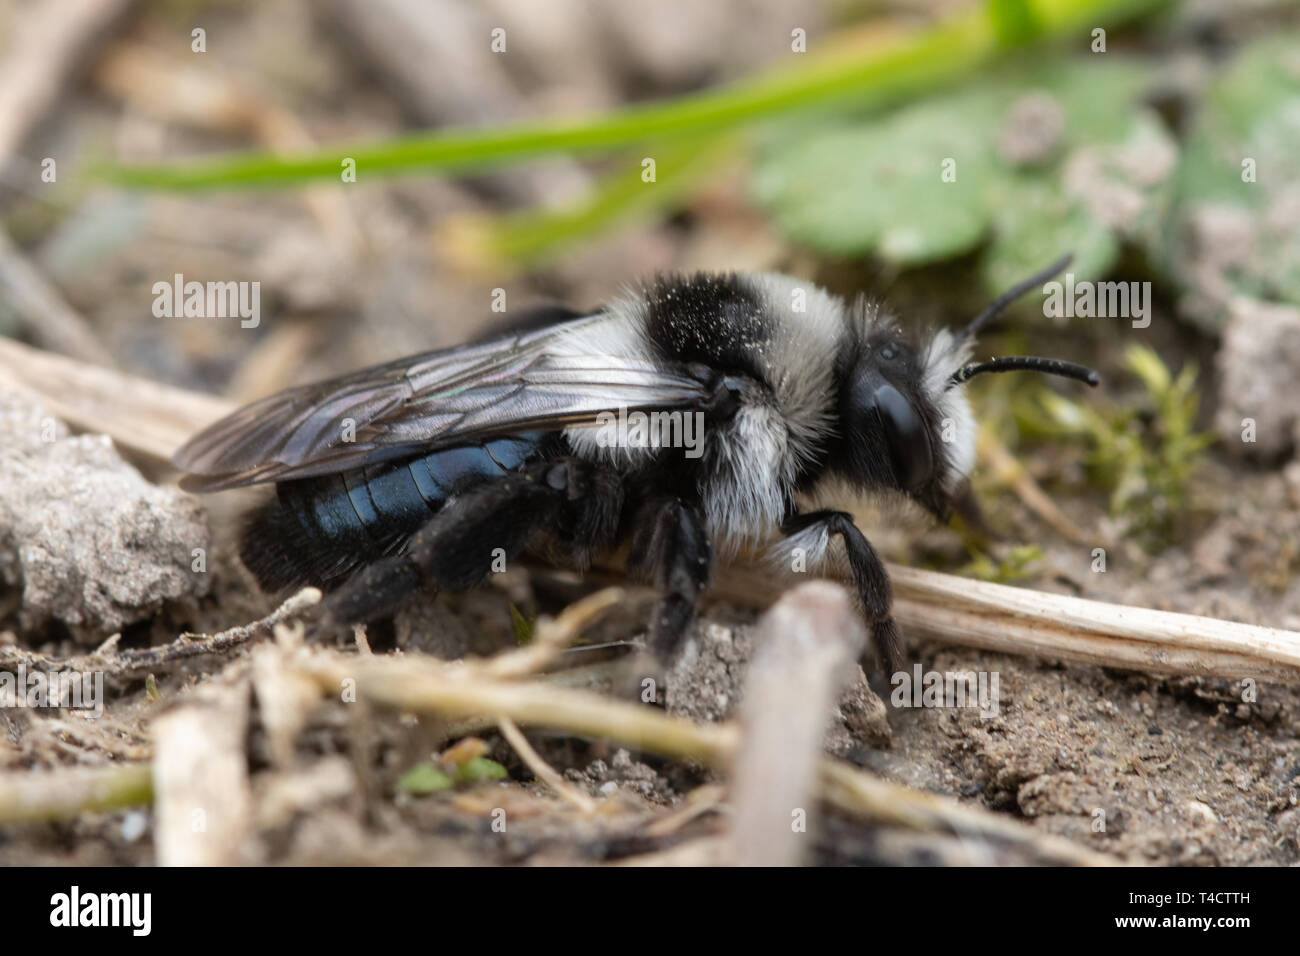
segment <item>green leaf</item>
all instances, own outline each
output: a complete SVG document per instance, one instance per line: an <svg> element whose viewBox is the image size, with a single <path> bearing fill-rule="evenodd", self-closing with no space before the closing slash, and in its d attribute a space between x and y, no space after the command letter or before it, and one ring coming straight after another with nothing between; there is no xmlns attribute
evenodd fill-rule
<svg viewBox="0 0 1300 956"><path fill-rule="evenodd" d="M1000 183L995 193L994 238L981 261L980 268L986 289L996 291L1005 290L1042 267L1051 257L1069 251L1076 255L1069 269L1079 280L1096 280L1106 274L1118 257L1119 243L1112 230L1094 218L1080 202L1062 193L1058 186L1040 177L1018 176Z"/></svg>
<svg viewBox="0 0 1300 956"><path fill-rule="evenodd" d="M503 765L484 757L475 757L460 766L456 779L457 783L474 783L493 780L507 779L508 773Z"/></svg>
<svg viewBox="0 0 1300 956"><path fill-rule="evenodd" d="M1092 54L1073 58L1039 57L1008 73L998 81L1007 93L1018 98L1033 90L1046 92L1058 100L1067 117L1063 137L1068 148L1091 144L1119 142L1129 135L1132 120L1142 95L1151 82L1154 70L1141 61L1118 54L1109 53L1103 56Z"/></svg>
<svg viewBox="0 0 1300 956"><path fill-rule="evenodd" d="M1300 205L1300 75L1294 38L1275 35L1258 41L1243 50L1212 83L1182 157L1177 177L1177 208L1172 225L1165 229L1155 257L1175 276L1183 290L1182 312L1213 328L1225 319L1227 299L1238 293L1265 300L1300 304L1300 231L1295 228L1295 211ZM1253 164L1254 182L1249 182L1245 163Z"/></svg>
<svg viewBox="0 0 1300 956"><path fill-rule="evenodd" d="M452 777L431 763L421 763L414 766L401 777L396 784L396 792L419 796L450 789L455 785Z"/></svg>
<svg viewBox="0 0 1300 956"><path fill-rule="evenodd" d="M990 141L984 130L996 120L996 102L987 95L966 95L911 107L875 124L807 133L807 139L789 138L761 157L752 183L755 196L789 237L831 254L850 255L874 251L896 264L916 264L943 259L974 248L987 228L991 208L985 193L994 172ZM942 181L947 160L956 181Z"/></svg>
<svg viewBox="0 0 1300 956"><path fill-rule="evenodd" d="M122 184L155 188L184 188L259 185L338 177L343 157L355 159L358 179L416 169L473 170L554 153L584 153L620 149L635 144L718 132L815 106L853 101L857 106L886 104L965 73L1000 53L982 10L962 10L930 28L904 34L863 50L860 44L808 57L721 88L706 90L666 101L634 104L591 119L561 118L486 129L455 129L404 136L376 143L356 143L294 156L250 154L159 166L111 167L100 170L102 176ZM1133 15L1159 5L1160 0L1095 1L1084 6L1117 6L1116 15ZM1052 33L1076 27L1089 13L1087 9L1053 19Z"/></svg>
<svg viewBox="0 0 1300 956"><path fill-rule="evenodd" d="M1117 56L1037 59L999 72L952 95L905 107L882 119L845 122L820 130L803 123L762 147L753 181L754 196L789 237L818 251L838 255L874 254L903 267L935 261L971 250L987 236L993 238L980 269L990 291L1000 292L1063 251L1075 252L1075 275L1096 279L1104 275L1118 258L1120 233L1157 232L1169 189L1177 148L1139 98L1152 74L1147 65ZM1029 172L1001 152L1000 136L1010 118L1030 96L1039 98L1039 108L1059 112L1060 135ZM940 173L946 159L955 161L956 182L945 182ZM1163 157L1157 169L1142 169L1140 159L1149 155Z"/></svg>
<svg viewBox="0 0 1300 956"><path fill-rule="evenodd" d="M574 242L615 224L683 203L687 194L722 157L736 154L736 139L723 135L703 142L684 140L654 151L656 181L644 182L640 157L623 157L592 191L572 204L558 209L528 209L496 215L479 215L449 218L440 225L435 238L441 249L462 269L501 277L505 270L537 266L550 260Z"/></svg>
<svg viewBox="0 0 1300 956"><path fill-rule="evenodd" d="M1008 46L1017 46L1025 44L1034 38L1040 30L1040 25L1034 9L1034 5L1027 0L986 0L989 16L1000 42Z"/></svg>

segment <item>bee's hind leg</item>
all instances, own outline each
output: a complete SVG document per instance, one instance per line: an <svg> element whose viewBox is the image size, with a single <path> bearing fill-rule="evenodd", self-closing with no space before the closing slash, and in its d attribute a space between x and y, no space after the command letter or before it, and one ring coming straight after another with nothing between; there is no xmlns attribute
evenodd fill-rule
<svg viewBox="0 0 1300 956"><path fill-rule="evenodd" d="M589 465L573 458L538 462L460 494L412 535L402 553L378 560L357 572L323 600L313 623L322 630L369 621L395 613L417 593L466 590L480 584L500 561L518 556L535 533L568 523L576 516L581 534L595 538L605 533L609 521L583 520L591 509L588 494L592 477Z"/></svg>
<svg viewBox="0 0 1300 956"><path fill-rule="evenodd" d="M648 648L658 661L668 663L680 648L693 619L698 595L706 587L711 575L713 560L712 548L699 505L674 497L651 499L637 511L633 523L631 548L628 564L630 572L649 581L664 594L655 607L648 634Z"/></svg>

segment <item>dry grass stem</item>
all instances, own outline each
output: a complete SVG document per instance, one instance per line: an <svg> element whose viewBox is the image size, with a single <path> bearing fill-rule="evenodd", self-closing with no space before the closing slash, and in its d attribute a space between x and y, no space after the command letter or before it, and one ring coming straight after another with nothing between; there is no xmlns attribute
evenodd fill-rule
<svg viewBox="0 0 1300 956"><path fill-rule="evenodd" d="M0 823L8 824L66 819L88 812L102 812L149 804L153 797L153 782L150 764L133 763L125 765L43 771L11 770L0 774Z"/></svg>
<svg viewBox="0 0 1300 956"><path fill-rule="evenodd" d="M1060 510L1048 494L1041 488L1021 462L1015 458L987 427L981 427L978 432L977 447L979 459L992 473L993 479L1008 486L1026 506L1056 532L1075 543L1088 545L1109 544L1105 537L1097 533L1086 533Z"/></svg>
<svg viewBox="0 0 1300 956"><path fill-rule="evenodd" d="M550 787L561 797L584 813L592 813L596 808L595 801L579 791L568 782L536 752L517 725L510 718L502 717L497 719L497 726L505 739L536 777Z"/></svg>
<svg viewBox="0 0 1300 956"><path fill-rule="evenodd" d="M960 645L1126 669L1162 673L1300 683L1300 633L1185 614L1145 609L985 582L892 564L889 568L894 588L894 615L905 635L933 638ZM764 608L783 587L783 577L756 567L735 567L722 571L714 591L729 600Z"/></svg>

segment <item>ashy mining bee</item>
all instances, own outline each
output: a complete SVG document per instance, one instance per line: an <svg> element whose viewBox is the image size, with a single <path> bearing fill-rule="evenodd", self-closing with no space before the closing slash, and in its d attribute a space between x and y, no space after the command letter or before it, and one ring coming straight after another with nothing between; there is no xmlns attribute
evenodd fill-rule
<svg viewBox="0 0 1300 956"><path fill-rule="evenodd" d="M843 510L799 510L839 490L900 493L946 521L973 466L976 426L960 385L979 373L1027 369L1097 384L1096 372L1061 360L1014 355L969 365L973 339L984 323L1025 292L1066 267L1069 256L1003 295L963 330L909 335L876 303L842 300L803 280L775 274L663 276L593 313L562 312L549 324L474 344L417 355L317 384L295 387L251 404L204 430L173 456L186 488L203 492L274 481L277 496L251 515L241 542L241 558L268 591L312 583L327 592L319 610L322 625L362 622L389 615L416 592L466 589L482 582L498 559L529 553L582 570L603 552L629 544L629 570L663 592L649 624L647 646L661 660L670 660L682 643L718 555L739 547L802 548L810 571L829 560L847 561L879 657L891 673L903 664L887 572L867 539ZM692 449L654 441L601 441L612 413L698 413L704 441Z"/></svg>

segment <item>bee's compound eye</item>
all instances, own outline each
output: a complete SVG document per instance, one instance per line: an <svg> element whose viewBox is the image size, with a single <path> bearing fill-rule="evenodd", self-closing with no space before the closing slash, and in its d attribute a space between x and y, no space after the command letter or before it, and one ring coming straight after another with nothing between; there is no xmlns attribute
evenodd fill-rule
<svg viewBox="0 0 1300 956"><path fill-rule="evenodd" d="M911 403L893 386L884 384L873 393L873 404L884 425L895 475L904 490L915 490L926 484L932 477L933 461L929 438L923 421Z"/></svg>

